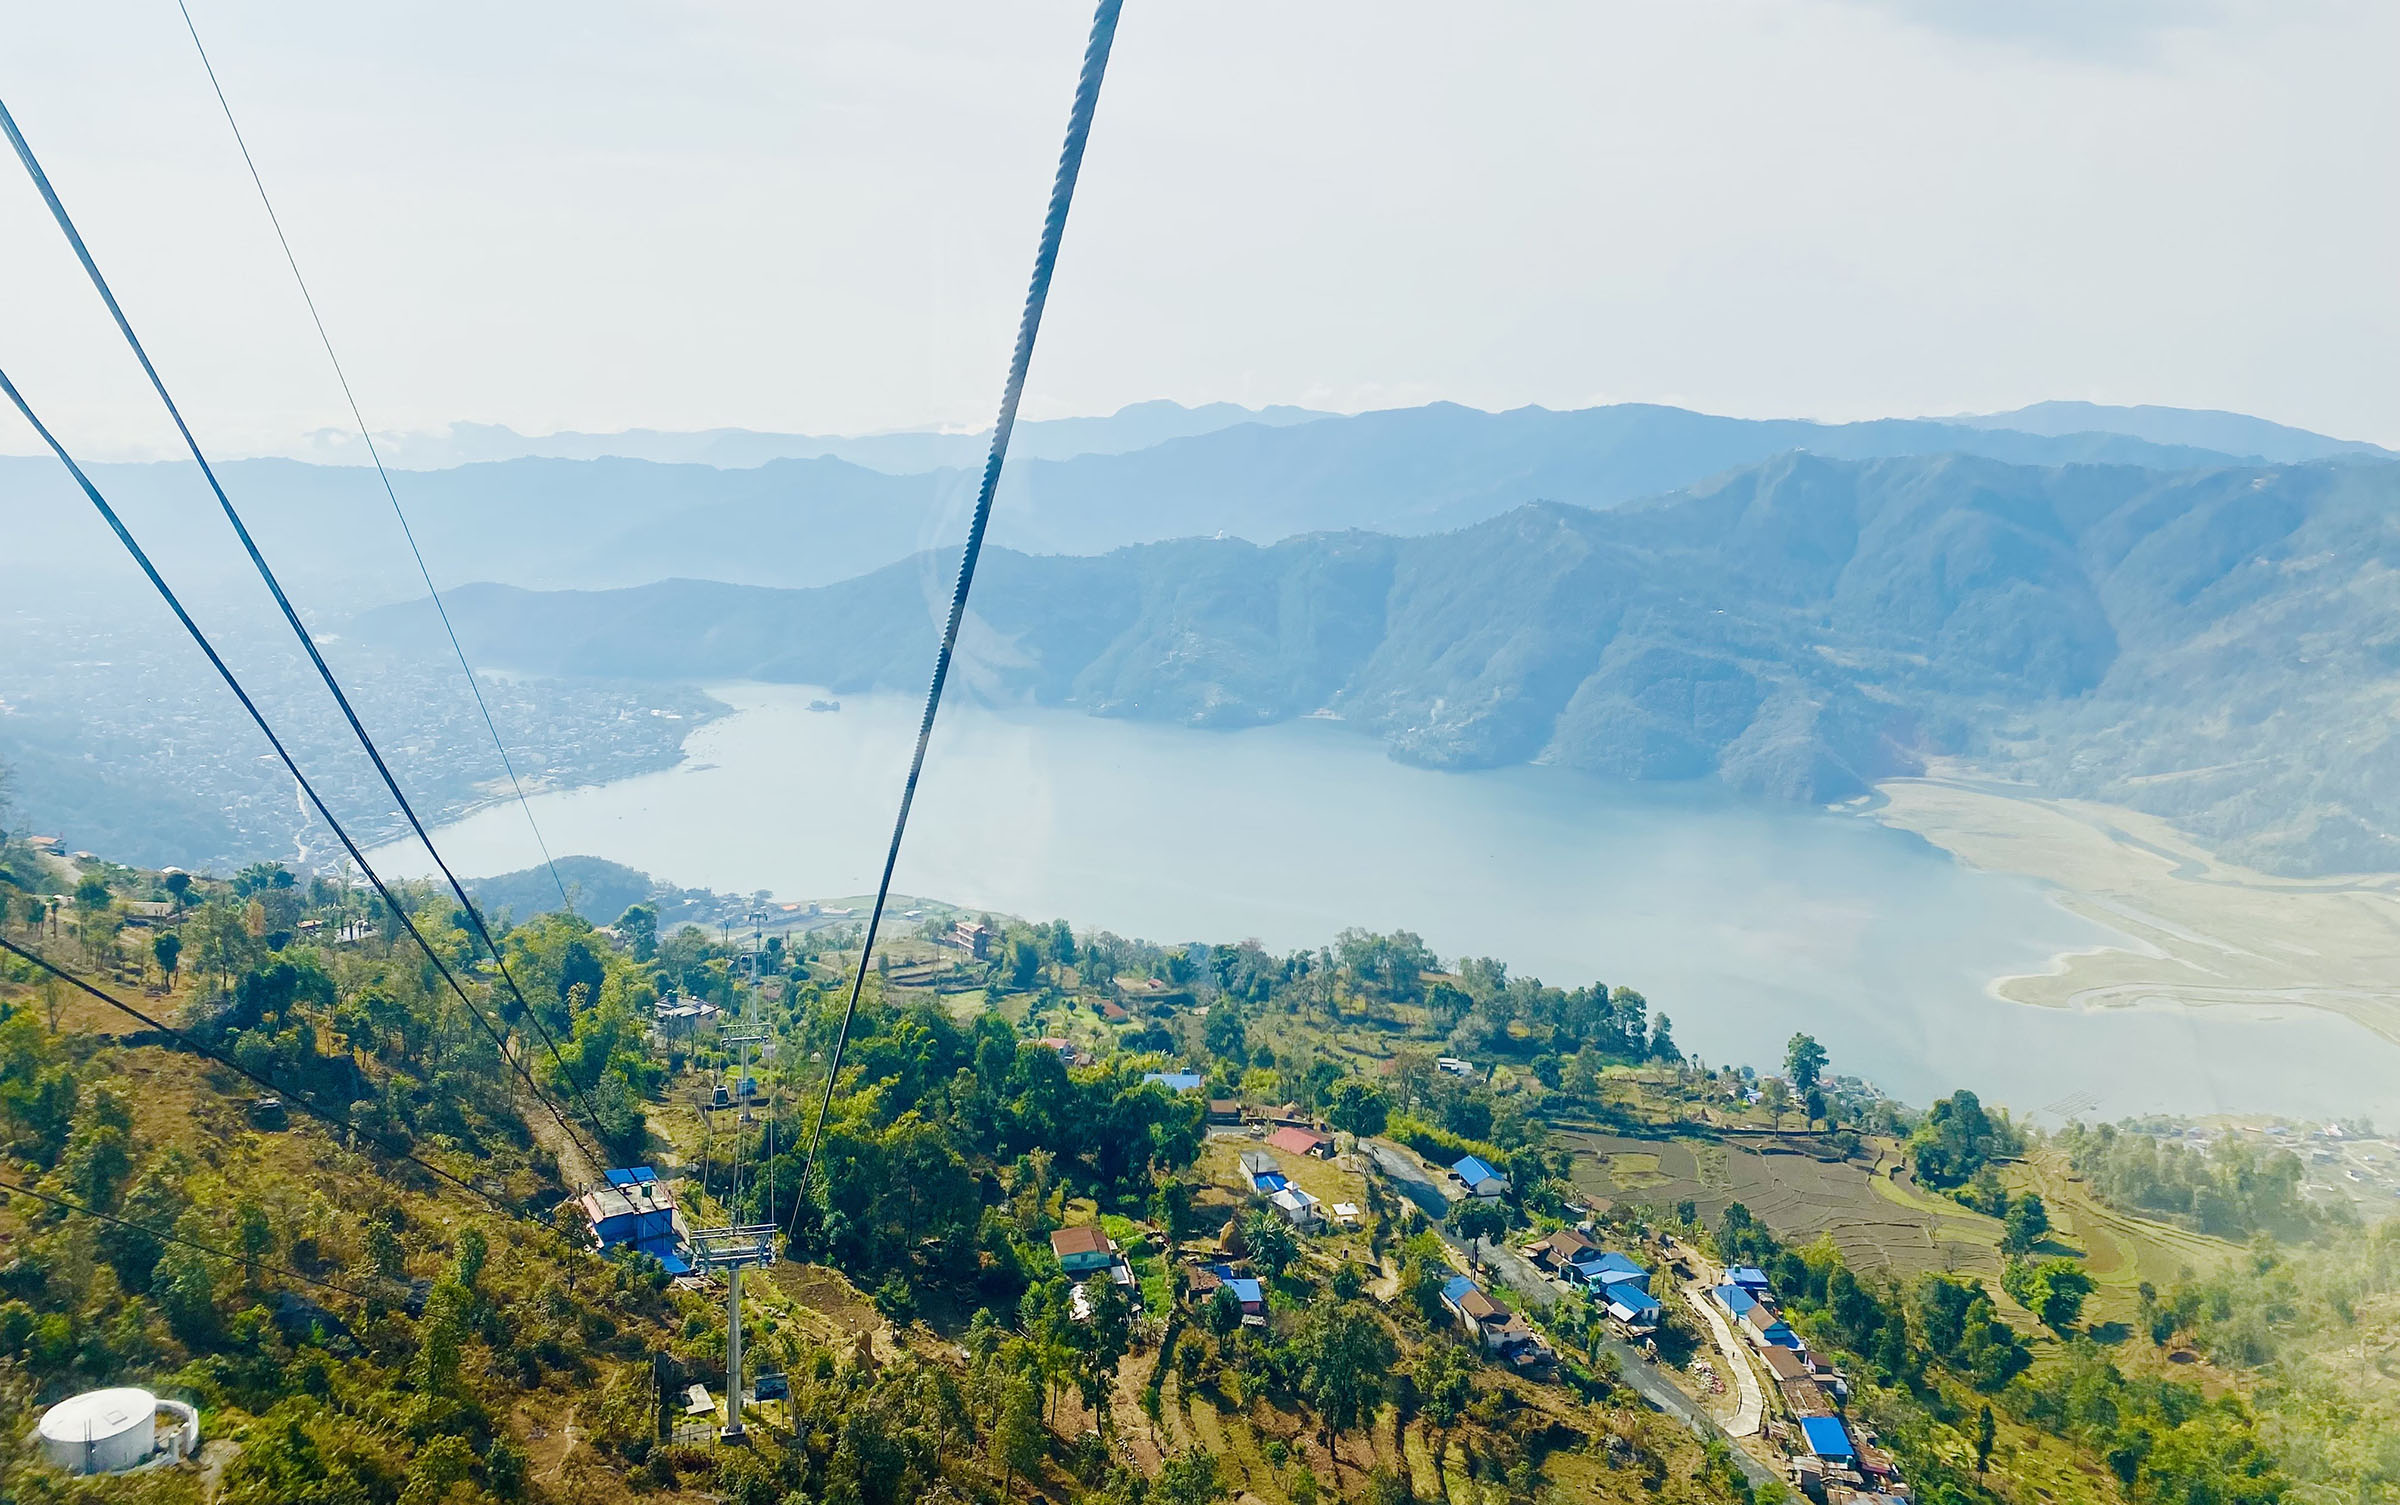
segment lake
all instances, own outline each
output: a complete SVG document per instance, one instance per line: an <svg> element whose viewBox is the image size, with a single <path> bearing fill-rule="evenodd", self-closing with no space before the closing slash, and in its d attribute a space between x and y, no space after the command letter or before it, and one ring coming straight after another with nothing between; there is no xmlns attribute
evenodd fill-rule
<svg viewBox="0 0 2400 1505"><path fill-rule="evenodd" d="M1787 1036L1808 1029L1847 1071L1917 1104L1964 1085L2020 1111L2109 1117L2142 1112L2400 1116L2400 1049L2348 1021L2306 1011L2041 1010L1996 999L1993 978L2040 968L2060 952L2123 939L2058 907L2034 882L1966 869L1927 842L1861 816L1746 800L1713 787L1623 785L1548 767L1445 773L1394 764L1376 740L1321 720L1223 734L1099 719L1073 712L978 705L958 698L944 706L895 881L898 892L1164 941L1258 939L1275 951L1324 944L1344 926L1415 930L1442 956L1488 955L1561 986L1601 980L1641 990L1689 1052L1778 1070ZM845 697L840 713L810 713L806 686L711 686L737 713L696 730L677 769L532 801L553 852L601 855L683 886L829 900L873 891L922 701L891 695ZM461 874L499 874L539 862L521 811L508 804L483 809L440 831L441 848ZM414 844L377 856L399 874L431 870Z"/></svg>

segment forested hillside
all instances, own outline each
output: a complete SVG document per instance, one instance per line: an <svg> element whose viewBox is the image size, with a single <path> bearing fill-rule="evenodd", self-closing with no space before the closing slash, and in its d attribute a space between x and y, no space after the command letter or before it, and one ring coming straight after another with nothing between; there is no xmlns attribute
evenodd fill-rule
<svg viewBox="0 0 2400 1505"><path fill-rule="evenodd" d="M2381 868L2400 860L2386 764L2399 752L2386 717L2400 607L2384 583L2396 554L2400 465L2329 462L2172 475L2107 465L2033 469L1962 457L1846 462L1793 454L1653 503L1601 512L1546 502L1437 538L1327 533L1262 548L1233 539L1185 540L1084 557L987 556L966 649L982 684L1095 713L1231 728L1327 711L1385 739L1397 756L1449 768L1543 760L1633 779L1717 778L1743 788L1806 801L1844 799L1934 753L1962 753L2056 793L2099 796L2169 815L2241 859L2288 872ZM538 594L486 586L459 591L452 608L478 658L542 674L745 677L856 689L915 686L936 630L928 603L950 567L934 555L817 591L787 592L679 580L622 592ZM361 623L374 636L410 631L419 608L392 608Z"/></svg>
<svg viewBox="0 0 2400 1505"><path fill-rule="evenodd" d="M1664 1014L1630 987L1545 985L1487 958L1436 959L1413 935L1345 931L1325 947L1274 956L1252 943L1172 946L986 916L979 956L947 921L895 939L870 972L813 1168L799 1127L821 1091L858 942L842 922L733 939L630 908L605 930L563 912L499 931L505 976L432 893L399 895L427 950L376 900L263 863L224 879L66 862L0 843L0 1183L0 1487L9 1499L414 1505L716 1497L752 1505L1068 1499L1095 1505L1566 1504L1776 1505L1797 1490L1837 1503L1796 1418L1836 1422L1874 1476L1934 1505L2272 1505L2287 1498L2379 1499L2397 1476L2372 1442L2386 1408L2333 1405L2341 1380L2389 1357L2394 1239L2345 1213L2274 1202L2250 1248L2120 1219L2117 1246L2089 1237L2089 1196L2034 1175L2040 1144L1964 1090L1920 1113L1826 1069L1814 1040L1795 1034L1777 1076L1687 1061ZM745 1286L751 1445L718 1445L727 1360L723 1281L670 1275L647 1251L593 1252L595 1160L658 1166L685 1224L772 1223L781 1258ZM127 1382L197 1403L208 1447L197 1464L78 1485L30 1455L31 1421L66 1393ZM1778 1421L1735 1410L1725 1380L1753 1363L1707 1309L1718 1274L1773 1295L1761 1349L1807 1342L1807 1378L1763 1381ZM669 1029L665 999L736 1010L777 1047L750 1109L706 1106L736 1059L721 1024ZM1609 1244L1654 1280L1656 1320L1632 1325L1556 1256ZM2278 1147L2244 1155L2252 1179L2289 1187L2295 1159ZM1912 1234L1941 1224L1942 1262L1895 1267ZM1877 1222L1810 1222L1845 1195L1885 1209ZM2170 1285L2133 1284L2156 1246L2186 1264ZM1668 1154L1683 1156L1705 1183L1669 1191Z"/></svg>

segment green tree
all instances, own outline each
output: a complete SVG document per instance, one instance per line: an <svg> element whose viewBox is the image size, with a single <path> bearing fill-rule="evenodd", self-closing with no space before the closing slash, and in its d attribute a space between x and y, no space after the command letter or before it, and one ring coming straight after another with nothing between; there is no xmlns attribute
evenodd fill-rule
<svg viewBox="0 0 2400 1505"><path fill-rule="evenodd" d="M215 1277L210 1257L184 1243L168 1245L157 1261L151 1284L151 1296L177 1339L193 1350L205 1349L214 1342L220 1329L215 1304ZM194 1215L187 1215L178 1225L177 1234L198 1244L208 1232Z"/></svg>
<svg viewBox="0 0 2400 1505"><path fill-rule="evenodd" d="M2095 1287L2092 1278L2072 1259L2058 1258L2038 1262L2011 1260L2004 1270L2001 1284L2006 1293L2035 1314L2045 1325L2062 1334L2078 1320L2086 1298Z"/></svg>
<svg viewBox="0 0 2400 1505"><path fill-rule="evenodd" d="M628 907L616 922L614 928L637 962L647 963L655 959L658 953L657 912L653 905L636 904Z"/></svg>
<svg viewBox="0 0 2400 1505"><path fill-rule="evenodd" d="M1982 1107L1976 1094L1964 1089L1936 1101L1907 1143L1919 1177L1934 1188L1946 1190L1968 1183L1998 1154L2007 1149L2010 1138Z"/></svg>
<svg viewBox="0 0 2400 1505"><path fill-rule="evenodd" d="M1986 1473L1996 1438L1996 1421L1992 1408L1987 1402L1980 1407L1974 1443L1974 1449L1976 1473L1980 1476Z"/></svg>
<svg viewBox="0 0 2400 1505"><path fill-rule="evenodd" d="M1262 1209L1253 1212L1242 1227L1252 1261L1272 1277L1278 1278L1299 1256L1298 1239L1289 1225L1276 1213Z"/></svg>
<svg viewBox="0 0 2400 1505"><path fill-rule="evenodd" d="M1761 1086L1761 1103L1771 1114L1775 1128L1779 1133L1782 1115L1791 1107L1791 1093L1786 1083L1781 1078L1769 1078Z"/></svg>
<svg viewBox="0 0 2400 1505"><path fill-rule="evenodd" d="M437 1505L448 1498L453 1487L471 1478L474 1455L466 1439L455 1434L435 1437L413 1451L406 1466L406 1482L399 1496L399 1505Z"/></svg>
<svg viewBox="0 0 2400 1505"><path fill-rule="evenodd" d="M2042 1199L2038 1194L2028 1193L2011 1201L2004 1219L2004 1228L2001 1246L2005 1253L2018 1256L2029 1254L2040 1245L2052 1226Z"/></svg>
<svg viewBox="0 0 2400 1505"><path fill-rule="evenodd" d="M1238 1009L1226 1000L1220 999L1209 1008L1205 1020L1203 1034L1204 1046L1213 1057L1239 1065L1246 1063L1248 1056L1246 1030Z"/></svg>
<svg viewBox="0 0 2400 1505"><path fill-rule="evenodd" d="M1338 1445L1338 1436L1372 1415L1383 1394L1383 1378L1398 1358L1396 1346L1380 1319L1355 1303L1329 1303L1315 1309L1304 1324L1296 1346L1302 1362L1302 1393L1321 1421L1329 1451Z"/></svg>
<svg viewBox="0 0 2400 1505"><path fill-rule="evenodd" d="M1006 1382L998 1418L992 1430L991 1453L1003 1473L1003 1498L1009 1494L1016 1476L1037 1474L1045 1457L1047 1433L1043 1424L1041 1388L1030 1374L1019 1372Z"/></svg>
<svg viewBox="0 0 2400 1505"><path fill-rule="evenodd" d="M1328 1120L1334 1128L1365 1138L1383 1133L1389 1121L1389 1101L1379 1088L1361 1077L1345 1077L1333 1087L1327 1112Z"/></svg>
<svg viewBox="0 0 2400 1505"><path fill-rule="evenodd" d="M167 930L156 937L152 945L153 958L168 983L171 987L178 968L183 943L179 934Z"/></svg>
<svg viewBox="0 0 2400 1505"><path fill-rule="evenodd" d="M1822 1071L1828 1060L1827 1053L1813 1037L1805 1033L1795 1033L1787 1043L1786 1076L1793 1090L1803 1094L1818 1085Z"/></svg>
<svg viewBox="0 0 2400 1505"><path fill-rule="evenodd" d="M1481 1241L1504 1236L1508 1226L1507 1212L1497 1201L1470 1195L1453 1204L1445 1220L1445 1225L1455 1237L1466 1239L1470 1245L1470 1252L1479 1260L1482 1256Z"/></svg>
<svg viewBox="0 0 2400 1505"><path fill-rule="evenodd" d="M1447 1429L1457 1424L1466 1414L1481 1367L1473 1352L1460 1342L1437 1341L1429 1345L1415 1364L1413 1374L1420 1413L1438 1429Z"/></svg>
<svg viewBox="0 0 2400 1505"><path fill-rule="evenodd" d="M1107 1424L1118 1366L1131 1347L1132 1327L1130 1306L1125 1290L1104 1272L1088 1278L1084 1287L1090 1316L1076 1325L1072 1340L1076 1356L1076 1384L1086 1406L1103 1425Z"/></svg>
<svg viewBox="0 0 2400 1505"><path fill-rule="evenodd" d="M1195 1450L1167 1458L1148 1496L1153 1505L1214 1505L1226 1492L1215 1457L1207 1452Z"/></svg>
<svg viewBox="0 0 2400 1505"><path fill-rule="evenodd" d="M245 1283L254 1290L260 1285L263 1263L274 1254L276 1244L275 1231L266 1211L255 1202L245 1200L236 1208L235 1219L237 1244L243 1257Z"/></svg>

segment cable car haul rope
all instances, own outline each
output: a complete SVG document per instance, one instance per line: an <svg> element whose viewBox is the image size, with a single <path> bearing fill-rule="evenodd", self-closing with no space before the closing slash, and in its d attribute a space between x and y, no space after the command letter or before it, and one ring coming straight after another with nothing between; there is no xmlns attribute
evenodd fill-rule
<svg viewBox="0 0 2400 1505"><path fill-rule="evenodd" d="M443 856L186 421L88 246L6 104L0 103L0 128L169 417L256 572L414 836L424 845L515 1005L513 1022L529 1021L596 1139L588 1142L521 1060L316 788L275 727L172 588L150 554L63 443L1 369L0 390L64 467L268 743L308 804L334 835L401 927L488 1036L506 1064L596 1173L606 1164L600 1149L609 1141L586 1082L569 1069L557 1041L508 968L507 956ZM993 433L858 964L828 1061L823 1095L805 1146L790 1227L797 1231L951 666L1049 294L1123 0L1100 0L1093 15ZM573 906L298 263L187 6L177 0L203 65L420 574L563 902ZM351 1123L33 952L0 939L1 947L341 1130L488 1202L510 1217L548 1228L471 1181ZM63 1211L120 1223L114 1216L25 1187L0 1185L57 1205ZM191 1245L216 1258L238 1258L214 1247ZM173 1234L143 1227L155 1237L186 1244Z"/></svg>
<svg viewBox="0 0 2400 1505"><path fill-rule="evenodd" d="M827 1069L824 1091L803 1159L801 1194L791 1224L796 1231L836 1086L847 1039L855 1017L952 660L1011 437L1122 6L1122 0L1101 0L1093 19L999 411L917 737L876 894L862 942L858 966Z"/></svg>

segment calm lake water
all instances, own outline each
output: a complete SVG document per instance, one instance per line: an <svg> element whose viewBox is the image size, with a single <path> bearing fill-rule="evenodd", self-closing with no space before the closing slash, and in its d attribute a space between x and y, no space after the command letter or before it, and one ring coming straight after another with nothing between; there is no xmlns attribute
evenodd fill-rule
<svg viewBox="0 0 2400 1505"><path fill-rule="evenodd" d="M1274 950L1324 944L1343 926L1415 930L1441 955L1487 954L1556 984L1602 981L1635 987L1672 1018L1678 1043L1707 1059L1776 1068L1793 1030L1815 1033L1845 1070L1919 1103L1964 1084L2023 1113L2255 1112L2400 1118L2400 1050L2347 1022L2306 1012L2042 1011L1994 999L1993 978L2038 969L2059 952L2121 939L2053 905L2036 883L1965 870L1934 846L1863 817L1740 800L1713 789L1622 785L1545 767L1448 774L1393 764L1375 740L1323 721L1223 734L1102 720L1068 712L978 706L958 700L944 706L895 882L899 892L1170 942L1255 937ZM605 856L684 886L822 900L873 891L921 703L897 696L845 697L840 714L808 713L805 687L712 686L738 713L694 732L678 769L533 801L553 852ZM443 830L440 845L460 873L499 874L539 861L522 815L513 805L487 808ZM421 849L392 849L394 872L427 871Z"/></svg>

